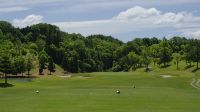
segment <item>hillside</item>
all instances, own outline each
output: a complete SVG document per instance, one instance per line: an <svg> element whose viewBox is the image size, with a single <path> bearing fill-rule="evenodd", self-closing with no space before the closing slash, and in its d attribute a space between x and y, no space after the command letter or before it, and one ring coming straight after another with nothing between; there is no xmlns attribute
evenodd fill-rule
<svg viewBox="0 0 200 112"><path fill-rule="evenodd" d="M55 69L55 64L61 67L65 71L69 73L90 72L99 72L112 71L116 72L125 71L134 71L143 67L147 73L152 67L161 69L165 70L165 68L170 67L174 64L176 65L176 70L180 70L185 67L192 68L195 62L196 69L192 70L193 72L198 71L199 67L198 65L200 58L200 40L194 39L187 39L183 37L174 37L169 39L163 38L163 39L154 37L152 38L144 37L146 38L136 38L131 41L124 43L121 41L110 36L98 35L92 35L85 37L80 34L71 34L61 31L57 26L49 24L43 23L38 24L26 27L21 29L13 27L10 23L4 21L0 21L0 64L1 72L7 74L22 74L33 69L40 74L47 74L48 70L49 72L60 71ZM38 62L37 65L33 65L35 61ZM185 62L185 64L179 64Z"/></svg>

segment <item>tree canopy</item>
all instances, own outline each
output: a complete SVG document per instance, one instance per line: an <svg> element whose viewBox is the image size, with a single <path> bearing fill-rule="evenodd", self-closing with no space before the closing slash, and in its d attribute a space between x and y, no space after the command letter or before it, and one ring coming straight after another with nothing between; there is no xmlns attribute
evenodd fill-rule
<svg viewBox="0 0 200 112"><path fill-rule="evenodd" d="M199 40L195 39L188 39L184 37L179 37L177 36L169 39L163 38L155 38L157 37L149 38L148 37L142 38L136 38L129 42L125 43L111 36L100 35L91 35L86 37L80 34L71 34L61 31L57 26L49 24L43 23L38 24L26 27L21 29L13 27L10 23L4 21L0 21L0 68L0 72L7 74L22 74L27 71L28 75L33 66L33 61L37 61L39 62L39 73L43 74L43 70L48 68L51 74L54 70L54 63L60 65L65 71L74 73L81 72L90 72L113 71L124 71L135 70L138 68L143 67L148 68L149 64L153 61L155 67L157 65L161 67L164 66L168 66L171 60L175 60L177 65L177 70L179 61L183 59L188 63L196 62L197 69L200 58L200 47ZM33 60L32 57L37 57L36 60Z"/></svg>

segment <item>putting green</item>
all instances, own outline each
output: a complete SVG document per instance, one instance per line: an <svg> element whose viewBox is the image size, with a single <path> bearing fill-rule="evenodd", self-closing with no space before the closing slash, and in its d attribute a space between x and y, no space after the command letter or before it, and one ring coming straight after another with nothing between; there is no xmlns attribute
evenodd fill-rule
<svg viewBox="0 0 200 112"><path fill-rule="evenodd" d="M159 74L152 72L147 73L135 72L130 73L102 73L78 74L82 76L67 77L51 76L34 79L30 82L26 82L14 80L9 80L9 83L13 84L13 87L5 88L0 88L0 112L200 112L200 91L192 86L191 87L191 83L194 77L191 75L176 75L172 77L163 78ZM116 94L116 90L120 90L120 94ZM4 81L0 79L0 83ZM39 89L39 93L35 92Z"/></svg>

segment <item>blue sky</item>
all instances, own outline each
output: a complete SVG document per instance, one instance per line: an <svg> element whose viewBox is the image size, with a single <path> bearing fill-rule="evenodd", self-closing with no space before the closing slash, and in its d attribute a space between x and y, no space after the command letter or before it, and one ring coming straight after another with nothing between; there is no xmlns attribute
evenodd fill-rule
<svg viewBox="0 0 200 112"><path fill-rule="evenodd" d="M138 37L170 37L178 35L181 36L185 36L189 38L200 38L200 0L175 0L171 1L163 0L1 0L0 9L0 20L5 20L11 22L14 26L19 27L23 27L42 22L50 23L59 26L61 30L71 33L80 33L86 36L93 34L101 34L110 35L123 41L128 41Z"/></svg>

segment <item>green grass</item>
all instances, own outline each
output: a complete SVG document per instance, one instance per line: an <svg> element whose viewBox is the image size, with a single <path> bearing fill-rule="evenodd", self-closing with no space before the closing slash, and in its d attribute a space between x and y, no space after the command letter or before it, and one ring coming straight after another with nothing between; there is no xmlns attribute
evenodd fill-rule
<svg viewBox="0 0 200 112"><path fill-rule="evenodd" d="M25 83L10 79L9 82L14 85L14 87L4 88L0 88L0 112L200 112L200 91L190 86L190 83L194 77L198 78L195 74L187 71L173 71L169 72L167 69L172 69L168 67L165 71L157 70L146 73L141 69L135 72L123 73L125 72L115 73L90 73L80 74L70 78L62 78L58 76L48 76L42 77L35 79L31 82ZM160 74L165 74L172 75L175 77L168 78L164 78L160 77ZM119 89L121 92L121 94L115 94L115 91ZM39 89L40 93L38 95L34 92ZM136 86L136 88L133 88L133 82ZM0 82L4 82L1 79Z"/></svg>

